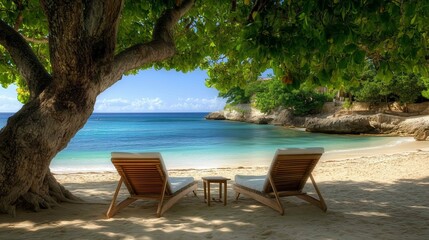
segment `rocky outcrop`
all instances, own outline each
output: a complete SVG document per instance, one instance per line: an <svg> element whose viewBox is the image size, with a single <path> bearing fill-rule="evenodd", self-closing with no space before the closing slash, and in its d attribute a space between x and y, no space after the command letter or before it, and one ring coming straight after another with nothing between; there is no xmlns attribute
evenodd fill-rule
<svg viewBox="0 0 429 240"><path fill-rule="evenodd" d="M209 120L226 120L225 116L224 116L223 112L211 112L213 113L209 113L205 118Z"/></svg>
<svg viewBox="0 0 429 240"><path fill-rule="evenodd" d="M267 124L272 123L273 119L272 115L268 115L263 113L259 110L250 106L249 104L241 104L230 107L223 111L217 112L213 112L206 116L206 119L220 119L222 118L233 121L240 121L259 124Z"/></svg>
<svg viewBox="0 0 429 240"><path fill-rule="evenodd" d="M312 132L351 134L388 134L402 136L415 136L415 138L421 140L427 138L427 134L429 134L429 116L406 117L384 114L367 115L353 115L337 117L323 118L308 118L305 124L306 130Z"/></svg>
<svg viewBox="0 0 429 240"><path fill-rule="evenodd" d="M344 117L332 118L318 118L318 117L306 119L305 125L306 131L313 132L326 133L347 134L376 133L380 132L375 127L371 125L370 117L365 116L342 116Z"/></svg>
<svg viewBox="0 0 429 240"><path fill-rule="evenodd" d="M375 113L364 109L366 107L362 104L359 105L361 111L348 111L340 108L331 103L325 105L321 114L315 116L299 117L295 117L286 109L280 109L269 114L265 114L247 104L237 105L220 112L212 113L205 117L208 119L223 119L261 124L272 124L293 127L301 127L306 129L306 131L313 132L343 134L386 134L402 136L414 136L416 140L426 140L429 136L429 115L422 115L407 117L396 114ZM423 106L415 105L412 107L418 109L419 114L429 112L425 107L429 106L426 102Z"/></svg>
<svg viewBox="0 0 429 240"><path fill-rule="evenodd" d="M429 116L418 116L420 117L415 117L405 118L402 122L398 124L397 128L395 130L396 133L400 135L412 135L417 140L426 140L429 134Z"/></svg>

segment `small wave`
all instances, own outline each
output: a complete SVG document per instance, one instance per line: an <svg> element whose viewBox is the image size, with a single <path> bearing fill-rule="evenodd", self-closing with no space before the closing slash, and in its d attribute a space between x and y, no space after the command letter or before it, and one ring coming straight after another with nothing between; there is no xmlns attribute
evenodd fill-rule
<svg viewBox="0 0 429 240"><path fill-rule="evenodd" d="M395 141L389 142L388 143L377 146L372 147L354 148L347 149L331 150L326 151L326 153L342 153L355 151L359 151L375 149L379 149L388 147L392 147L400 145L406 143L413 142L415 141L414 138L403 138Z"/></svg>
<svg viewBox="0 0 429 240"><path fill-rule="evenodd" d="M92 166L72 167L51 167L51 172L55 174L75 173L80 173L99 172L113 172L116 170L115 169L112 164L112 166Z"/></svg>

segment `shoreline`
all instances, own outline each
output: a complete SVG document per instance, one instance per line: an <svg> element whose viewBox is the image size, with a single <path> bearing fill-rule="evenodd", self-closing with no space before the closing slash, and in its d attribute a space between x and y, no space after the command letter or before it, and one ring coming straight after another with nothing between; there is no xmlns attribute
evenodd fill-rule
<svg viewBox="0 0 429 240"><path fill-rule="evenodd" d="M319 161L338 161L378 155L387 155L399 153L404 153L424 151L429 151L429 141L415 141L410 139L410 141L403 141L393 144L373 147L345 150L331 150L324 153ZM112 164L109 169L97 170L90 169L78 170L51 170L54 175L80 174L115 173L117 172ZM231 169L244 168L242 163L237 164L230 164L226 166L208 167L203 167L199 168L186 166L181 168L173 167L169 168L167 163L167 169L174 171L199 170L218 169ZM247 167L252 167L261 168L268 167L271 160L274 155L274 151L271 155L264 157L263 161L270 161L266 164L250 164L250 166L246 164ZM247 157L249 163L254 163L259 161L259 157Z"/></svg>
<svg viewBox="0 0 429 240"><path fill-rule="evenodd" d="M425 151L429 151L429 141L417 141L406 141L402 142L392 145L382 146L370 148L352 150L348 151L349 150L341 151L330 151L325 153L324 156L325 158L329 158L332 160L337 160L354 158L374 156L383 154L388 155L392 154L405 153Z"/></svg>

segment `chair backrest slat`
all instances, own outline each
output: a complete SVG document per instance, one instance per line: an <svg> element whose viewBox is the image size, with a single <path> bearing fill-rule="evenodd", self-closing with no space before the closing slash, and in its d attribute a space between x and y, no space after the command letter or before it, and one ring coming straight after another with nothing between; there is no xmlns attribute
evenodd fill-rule
<svg viewBox="0 0 429 240"><path fill-rule="evenodd" d="M277 191L296 191L301 192L315 166L323 153L323 148L307 148L305 149L291 149L277 150L269 170L268 174L270 174L274 182ZM269 193L273 191L268 179L264 183L264 192Z"/></svg>
<svg viewBox="0 0 429 240"><path fill-rule="evenodd" d="M131 194L139 196L150 195L161 195L165 181L169 181L168 180L168 174L165 168L161 155L158 153L112 153L112 157L111 161L123 179L126 186ZM167 183L167 194L171 194L171 188L168 182Z"/></svg>

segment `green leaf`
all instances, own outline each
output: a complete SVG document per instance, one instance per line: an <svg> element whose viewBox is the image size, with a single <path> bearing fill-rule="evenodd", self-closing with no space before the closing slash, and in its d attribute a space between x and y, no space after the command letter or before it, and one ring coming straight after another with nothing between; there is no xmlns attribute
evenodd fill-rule
<svg viewBox="0 0 429 240"><path fill-rule="evenodd" d="M344 52L349 53L355 52L358 48L357 47L355 44L349 44L344 48Z"/></svg>
<svg viewBox="0 0 429 240"><path fill-rule="evenodd" d="M338 66L340 69L346 69L348 65L348 61L344 58L343 58L339 61Z"/></svg>
<svg viewBox="0 0 429 240"><path fill-rule="evenodd" d="M356 64L360 64L363 63L364 59L365 61L365 52L363 51L358 50L354 52L353 56L353 60Z"/></svg>

